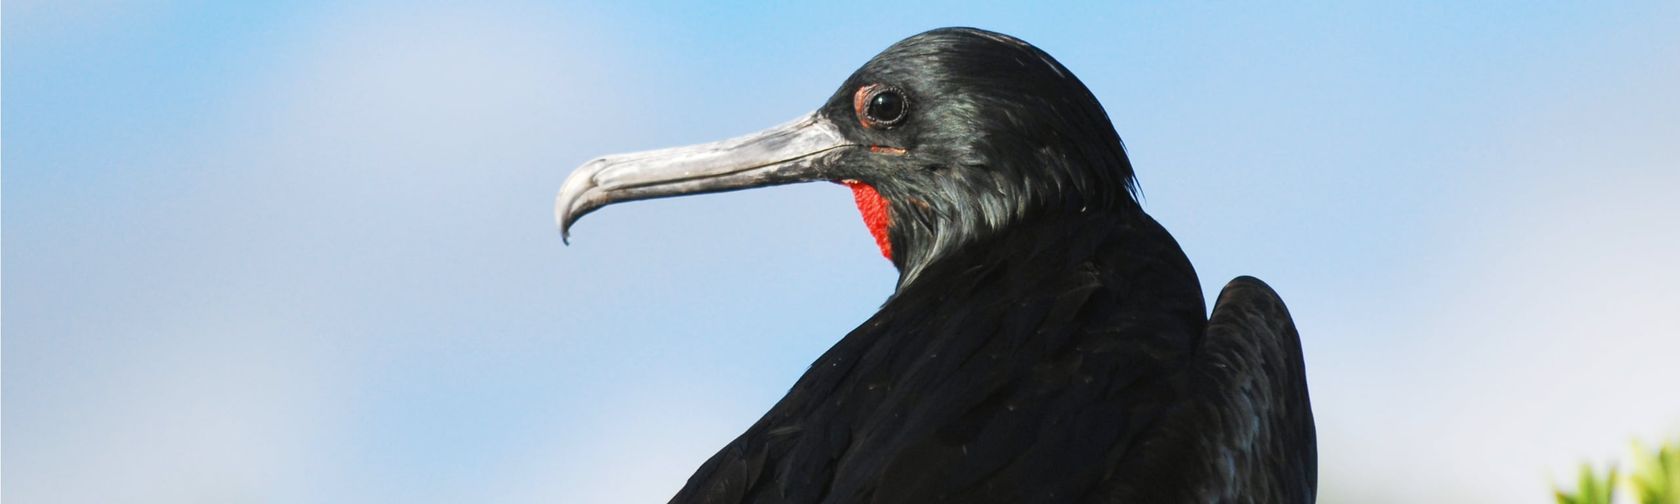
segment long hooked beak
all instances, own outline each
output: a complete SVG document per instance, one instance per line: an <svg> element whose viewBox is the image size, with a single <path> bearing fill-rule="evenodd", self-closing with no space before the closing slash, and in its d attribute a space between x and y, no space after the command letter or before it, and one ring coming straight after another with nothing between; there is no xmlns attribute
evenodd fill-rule
<svg viewBox="0 0 1680 504"><path fill-rule="evenodd" d="M790 122L755 133L711 143L607 156L589 161L574 171L562 185L555 202L555 217L564 241L569 239L569 228L582 216L609 204L646 199L717 192L827 179L824 173L845 150L860 146L847 141L832 122L815 112Z"/></svg>

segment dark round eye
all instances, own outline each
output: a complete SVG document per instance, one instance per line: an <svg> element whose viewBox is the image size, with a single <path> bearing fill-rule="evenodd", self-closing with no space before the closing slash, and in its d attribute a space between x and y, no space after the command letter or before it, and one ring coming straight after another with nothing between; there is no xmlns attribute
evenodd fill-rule
<svg viewBox="0 0 1680 504"><path fill-rule="evenodd" d="M872 97L866 110L867 114L872 121L883 125L894 123L903 117L905 102L901 94L893 90L885 90Z"/></svg>
<svg viewBox="0 0 1680 504"><path fill-rule="evenodd" d="M901 123L907 115L909 102L901 91L896 88L881 84L870 84L859 89L854 98L854 105L861 124L866 127L884 129L893 127Z"/></svg>

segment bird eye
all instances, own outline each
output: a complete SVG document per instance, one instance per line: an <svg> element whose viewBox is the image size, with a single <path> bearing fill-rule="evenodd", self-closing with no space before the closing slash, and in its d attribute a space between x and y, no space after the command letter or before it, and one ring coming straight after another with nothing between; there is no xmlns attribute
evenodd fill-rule
<svg viewBox="0 0 1680 504"><path fill-rule="evenodd" d="M907 115L908 101L902 92L896 88L881 84L872 84L860 87L854 97L854 108L863 127L884 129L896 126L902 122Z"/></svg>

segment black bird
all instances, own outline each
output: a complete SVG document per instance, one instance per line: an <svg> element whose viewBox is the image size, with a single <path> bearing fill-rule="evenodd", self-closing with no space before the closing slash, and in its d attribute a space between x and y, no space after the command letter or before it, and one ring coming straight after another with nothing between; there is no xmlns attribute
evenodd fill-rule
<svg viewBox="0 0 1680 504"><path fill-rule="evenodd" d="M947 28L921 33L891 46L859 69L815 113L763 132L710 144L596 158L574 171L559 193L555 209L563 237L577 218L610 203L810 181L835 181L849 185L882 251L901 272L896 289L880 311L823 354L766 415L702 465L671 503L800 503L1313 502L1316 484L1315 434L1298 335L1285 306L1265 283L1244 276L1227 283L1208 318L1196 274L1174 238L1141 209L1131 163L1104 109L1082 83L1048 54L1016 38L973 28Z"/></svg>

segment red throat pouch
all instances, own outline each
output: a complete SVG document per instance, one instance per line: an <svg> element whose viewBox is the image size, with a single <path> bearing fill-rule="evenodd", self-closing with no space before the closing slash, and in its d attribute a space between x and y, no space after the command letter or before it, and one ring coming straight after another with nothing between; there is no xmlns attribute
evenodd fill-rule
<svg viewBox="0 0 1680 504"><path fill-rule="evenodd" d="M878 193L872 185L856 180L844 180L841 182L852 190L856 204L867 227L874 238L883 256L890 261L892 257L891 245L888 234L888 227L890 223L890 217L888 201Z"/></svg>

